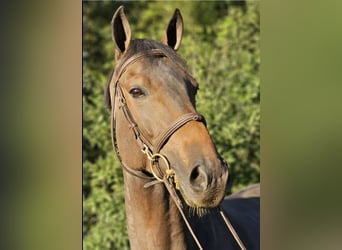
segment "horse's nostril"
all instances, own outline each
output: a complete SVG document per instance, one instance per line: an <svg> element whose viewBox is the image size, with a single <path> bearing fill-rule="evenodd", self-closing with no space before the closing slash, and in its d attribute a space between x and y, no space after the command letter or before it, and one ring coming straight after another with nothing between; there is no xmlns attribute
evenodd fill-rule
<svg viewBox="0 0 342 250"><path fill-rule="evenodd" d="M190 175L190 183L193 189L197 191L203 191L207 188L208 184L208 176L204 170L202 166L198 166L194 167Z"/></svg>

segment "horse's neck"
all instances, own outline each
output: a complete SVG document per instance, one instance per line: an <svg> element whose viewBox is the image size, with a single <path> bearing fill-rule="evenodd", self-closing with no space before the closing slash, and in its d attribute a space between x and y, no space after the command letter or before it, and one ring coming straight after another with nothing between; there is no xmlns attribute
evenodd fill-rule
<svg viewBox="0 0 342 250"><path fill-rule="evenodd" d="M146 181L134 176L124 171L125 195L125 200L128 232L130 240L130 246L132 250L139 249L162 249L171 250L198 249L191 235L186 227L178 210L176 205L170 197L164 185L165 184L156 184L147 188L142 187ZM189 217L191 226L195 233L203 249L240 249L235 240L222 219L218 214L217 209L213 209L207 214L200 218L194 215ZM239 227L237 227L240 235L244 233L245 229L241 232ZM258 242L253 245L259 246Z"/></svg>
<svg viewBox="0 0 342 250"><path fill-rule="evenodd" d="M174 202L172 201L163 184L157 184L147 188L143 188L144 181L125 172L125 200L127 219L128 232L132 249L188 249L187 242L187 237L181 217Z"/></svg>

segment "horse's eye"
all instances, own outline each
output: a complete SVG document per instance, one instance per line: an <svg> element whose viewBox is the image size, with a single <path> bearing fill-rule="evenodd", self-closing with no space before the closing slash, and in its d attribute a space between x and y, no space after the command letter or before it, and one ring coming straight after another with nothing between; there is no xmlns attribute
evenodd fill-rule
<svg viewBox="0 0 342 250"><path fill-rule="evenodd" d="M138 98L144 96L145 96L145 94L143 90L139 88L135 87L133 88L129 91L130 95L134 98Z"/></svg>

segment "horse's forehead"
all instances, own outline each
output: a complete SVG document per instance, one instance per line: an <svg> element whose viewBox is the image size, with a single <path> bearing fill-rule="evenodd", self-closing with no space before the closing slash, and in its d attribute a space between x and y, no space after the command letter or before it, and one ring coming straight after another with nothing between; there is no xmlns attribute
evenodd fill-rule
<svg viewBox="0 0 342 250"><path fill-rule="evenodd" d="M181 76L182 72L177 71L177 69L173 68L171 64L167 62L166 58L155 58L154 60L148 59L144 59L140 60L129 66L126 70L124 74L124 81L128 81L135 78L140 78L144 79L149 82L153 86L153 82L160 83L167 83L168 80L172 80L173 85L175 82L181 83Z"/></svg>

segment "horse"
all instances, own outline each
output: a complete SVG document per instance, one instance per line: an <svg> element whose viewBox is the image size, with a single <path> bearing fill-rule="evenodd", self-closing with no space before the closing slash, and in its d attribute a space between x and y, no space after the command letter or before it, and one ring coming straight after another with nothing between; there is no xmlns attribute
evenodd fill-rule
<svg viewBox="0 0 342 250"><path fill-rule="evenodd" d="M131 29L123 7L121 5L116 11L111 22L116 64L106 87L106 99L111 115L111 134L113 146L121 162L124 179L125 205L130 249L259 249L260 239L259 217L260 189L259 184L252 185L241 191L225 198L228 176L228 165L224 159L220 157L207 129L204 117L197 112L195 98L199 83L190 74L185 62L177 53L181 43L183 32L183 19L179 9L176 9L168 24L164 35L160 42L148 39L132 39Z"/></svg>

